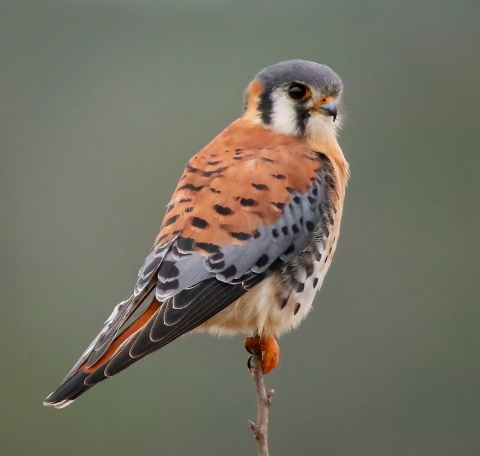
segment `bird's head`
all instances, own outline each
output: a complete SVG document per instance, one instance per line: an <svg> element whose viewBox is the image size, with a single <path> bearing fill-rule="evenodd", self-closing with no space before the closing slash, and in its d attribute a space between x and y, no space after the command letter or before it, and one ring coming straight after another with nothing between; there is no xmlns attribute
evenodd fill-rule
<svg viewBox="0 0 480 456"><path fill-rule="evenodd" d="M316 139L327 138L331 135L335 136L335 131L339 124L337 109L342 93L343 85L341 80L337 74L327 66L308 61L298 60L289 60L272 65L260 71L248 87L246 93L244 116L265 127L283 134Z"/></svg>

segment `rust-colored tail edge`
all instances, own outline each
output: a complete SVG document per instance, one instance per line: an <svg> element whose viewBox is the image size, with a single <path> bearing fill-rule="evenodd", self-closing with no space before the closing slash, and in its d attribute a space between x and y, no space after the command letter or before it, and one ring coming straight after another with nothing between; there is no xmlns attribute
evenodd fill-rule
<svg viewBox="0 0 480 456"><path fill-rule="evenodd" d="M88 360L78 368L76 372L68 378L53 392L47 397L43 403L46 406L52 406L58 409L64 408L99 382L109 377L103 375L98 371L104 371L109 362L128 340L132 336L142 329L150 319L158 310L162 303L158 301L154 298L148 307L136 320L117 336L100 359L93 365L88 367ZM85 383L88 377L95 378L94 382ZM98 375L91 376L94 372Z"/></svg>

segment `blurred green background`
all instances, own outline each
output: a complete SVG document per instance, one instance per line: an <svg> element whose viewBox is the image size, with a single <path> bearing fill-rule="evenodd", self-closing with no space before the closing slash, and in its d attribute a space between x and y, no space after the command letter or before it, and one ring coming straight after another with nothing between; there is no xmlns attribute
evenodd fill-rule
<svg viewBox="0 0 480 456"><path fill-rule="evenodd" d="M114 306L128 295L159 226L166 206L186 161L241 113L243 89L259 69L283 59L300 58L326 63L344 78L346 122L339 139L352 169L339 250L309 318L296 331L281 338L281 364L265 381L275 390L270 433L272 455L371 456L480 455L480 270L479 85L480 3L476 0L439 1L346 0L326 1L126 0L3 1L0 7L0 133L1 251L0 454L5 455L254 455L257 451L246 420L256 418L254 386L247 372L243 338L216 340L207 336L184 337L115 378L101 384L61 412L41 405L99 330Z"/></svg>

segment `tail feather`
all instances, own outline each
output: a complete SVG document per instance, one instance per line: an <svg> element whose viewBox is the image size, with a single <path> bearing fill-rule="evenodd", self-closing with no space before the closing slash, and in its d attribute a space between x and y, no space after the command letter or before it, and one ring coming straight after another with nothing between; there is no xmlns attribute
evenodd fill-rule
<svg viewBox="0 0 480 456"><path fill-rule="evenodd" d="M87 391L93 386L108 377L105 373L106 367L111 359L128 344L129 341L137 335L160 307L161 303L154 298L146 310L129 326L117 336L104 352L103 354L94 364L90 365L89 359L84 359L82 364L77 366L75 370L64 381L59 388L50 394L45 400L43 404L47 406L53 406L56 408L62 408L68 405L81 395ZM134 361L141 359L139 358Z"/></svg>
<svg viewBox="0 0 480 456"><path fill-rule="evenodd" d="M247 292L247 288L241 282L233 284L219 280L215 276L198 283L195 287L195 291L188 289L177 292L174 297L167 297L163 303L154 298L148 307L125 329L118 332L106 347L101 339L96 340L101 344L101 352L95 350L95 343L90 353L102 355L93 360L89 354L84 355L81 362L77 363L74 371L66 378L61 386L45 400L45 404L60 408L67 405L97 383L118 373L130 365L171 342L182 335L191 331L234 302ZM117 321L118 316L114 315L111 321ZM182 304L175 307L175 303ZM110 319L107 324L111 324Z"/></svg>
<svg viewBox="0 0 480 456"><path fill-rule="evenodd" d="M84 381L88 376L90 374L80 371L79 371L65 382L55 391L50 394L44 401L44 405L52 405L56 408L62 408L68 405L76 398L91 388L85 384Z"/></svg>

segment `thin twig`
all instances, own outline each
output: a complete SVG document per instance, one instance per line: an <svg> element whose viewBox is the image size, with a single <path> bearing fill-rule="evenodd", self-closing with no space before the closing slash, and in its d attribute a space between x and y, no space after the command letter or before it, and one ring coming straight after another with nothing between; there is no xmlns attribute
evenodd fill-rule
<svg viewBox="0 0 480 456"><path fill-rule="evenodd" d="M258 456L269 456L268 445L268 429L269 409L274 392L273 389L266 393L263 377L261 364L262 362L262 352L258 350L253 350L253 366L251 369L251 373L255 383L256 388L257 404L258 410L257 419L257 423L250 421L249 422L258 446Z"/></svg>

